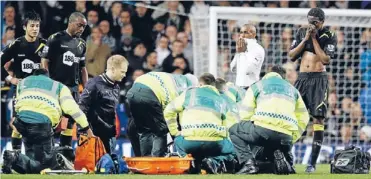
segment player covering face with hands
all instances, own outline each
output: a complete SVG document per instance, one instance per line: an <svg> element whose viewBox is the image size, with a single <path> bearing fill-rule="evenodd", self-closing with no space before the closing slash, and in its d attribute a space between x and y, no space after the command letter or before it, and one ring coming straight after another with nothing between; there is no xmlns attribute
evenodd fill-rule
<svg viewBox="0 0 371 179"><path fill-rule="evenodd" d="M294 61L299 58L301 58L300 67L300 72L297 81L295 82L295 86L299 91L303 98L303 100L310 114L313 125L314 136L313 137L312 152L309 164L305 172L311 173L315 171L315 165L320 152L321 147L324 135L324 121L326 116L327 110L328 84L329 84L327 75L325 71L326 70L325 65L329 63L331 58L333 58L336 47L337 40L334 32L332 32L324 26L325 14L323 10L319 8L312 8L308 13L307 17L308 19L308 26L300 28L296 34L289 53L289 57Z"/></svg>
<svg viewBox="0 0 371 179"><path fill-rule="evenodd" d="M237 72L236 81L236 86L246 89L254 83L259 80L260 73L262 64L264 60L265 54L264 49L261 45L257 43L256 36L256 27L250 24L245 24L240 30L239 38L236 42L236 53L230 65L232 72L234 71L234 67L236 67L236 74Z"/></svg>

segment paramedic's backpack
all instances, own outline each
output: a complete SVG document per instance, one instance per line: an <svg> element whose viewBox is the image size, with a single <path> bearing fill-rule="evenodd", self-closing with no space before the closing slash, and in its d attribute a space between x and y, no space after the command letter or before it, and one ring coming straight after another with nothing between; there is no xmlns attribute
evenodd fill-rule
<svg viewBox="0 0 371 179"><path fill-rule="evenodd" d="M81 170L82 168L86 168L89 172L93 172L95 168L96 164L100 159L106 152L103 143L100 139L99 137L95 137L89 138L88 137L84 135L80 135L79 142L78 140L78 145L75 152L75 159L74 166L76 170Z"/></svg>
<svg viewBox="0 0 371 179"><path fill-rule="evenodd" d="M370 162L371 158L369 153L361 151L361 149L357 147L352 146L347 148L343 150L336 150L335 152L334 159L331 163L331 173L342 173L361 174L368 174L370 169Z"/></svg>

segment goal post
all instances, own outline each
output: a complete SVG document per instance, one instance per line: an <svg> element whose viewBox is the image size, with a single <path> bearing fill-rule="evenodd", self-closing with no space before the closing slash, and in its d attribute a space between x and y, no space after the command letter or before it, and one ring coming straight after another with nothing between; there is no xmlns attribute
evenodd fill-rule
<svg viewBox="0 0 371 179"><path fill-rule="evenodd" d="M326 16L324 25L337 35L338 45L335 56L326 67L328 73L330 90L328 111L332 113L327 116L325 124L325 137L321 154L318 161L322 163L328 163L337 148L342 148L349 144L359 145L371 154L371 145L365 145L360 138L361 128L366 125L371 126L371 117L365 114L371 114L370 107L363 108L371 103L364 105L365 101L370 101L371 96L367 96L371 90L371 83L363 79L371 79L371 77L363 77L371 73L371 67L362 67L370 70L365 73L361 67L366 56L371 56L371 11L367 10L323 9ZM189 16L191 21L194 64L194 73L198 76L206 72L211 73L217 77L221 77L231 82L235 82L235 73L230 72L229 65L235 53L236 40L238 36L239 29L244 24L250 23L255 25L257 29L257 40L264 48L266 53L262 68L262 76L272 65L283 65L291 75L286 78L292 85L297 78L298 72L296 71L298 64L290 62L288 56L289 50L298 28L308 24L307 19L308 8L262 8L240 7L210 7L208 17ZM307 132L299 142L293 148L296 163L306 164L310 157L313 134L309 123ZM369 88L365 88L364 83L369 83ZM351 121L358 121L357 125ZM333 97L336 100L330 101Z"/></svg>

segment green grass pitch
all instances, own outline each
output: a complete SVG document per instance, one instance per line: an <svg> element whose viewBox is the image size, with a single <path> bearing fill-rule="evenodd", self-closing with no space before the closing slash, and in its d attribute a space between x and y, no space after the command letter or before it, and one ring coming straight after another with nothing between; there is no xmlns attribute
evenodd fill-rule
<svg viewBox="0 0 371 179"><path fill-rule="evenodd" d="M156 175L140 175L136 174L120 175L18 175L14 174L10 175L1 175L1 179L68 179L126 179L143 179L141 178L150 179L211 179L271 179L324 179L371 179L371 174L366 175L344 174L330 174L329 165L318 165L316 172L312 174L308 174L304 173L305 166L301 165L297 165L296 170L298 174L285 176L287 175L280 176L278 175L258 174L260 175Z"/></svg>

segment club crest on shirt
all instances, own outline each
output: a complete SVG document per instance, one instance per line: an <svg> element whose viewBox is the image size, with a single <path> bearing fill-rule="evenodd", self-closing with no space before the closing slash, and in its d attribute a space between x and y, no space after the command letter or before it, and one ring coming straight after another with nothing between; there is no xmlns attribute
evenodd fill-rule
<svg viewBox="0 0 371 179"><path fill-rule="evenodd" d="M294 40L291 45L292 48L296 43L296 40Z"/></svg>
<svg viewBox="0 0 371 179"><path fill-rule="evenodd" d="M331 44L328 44L327 47L328 51L332 51L331 52L335 50L335 46Z"/></svg>

